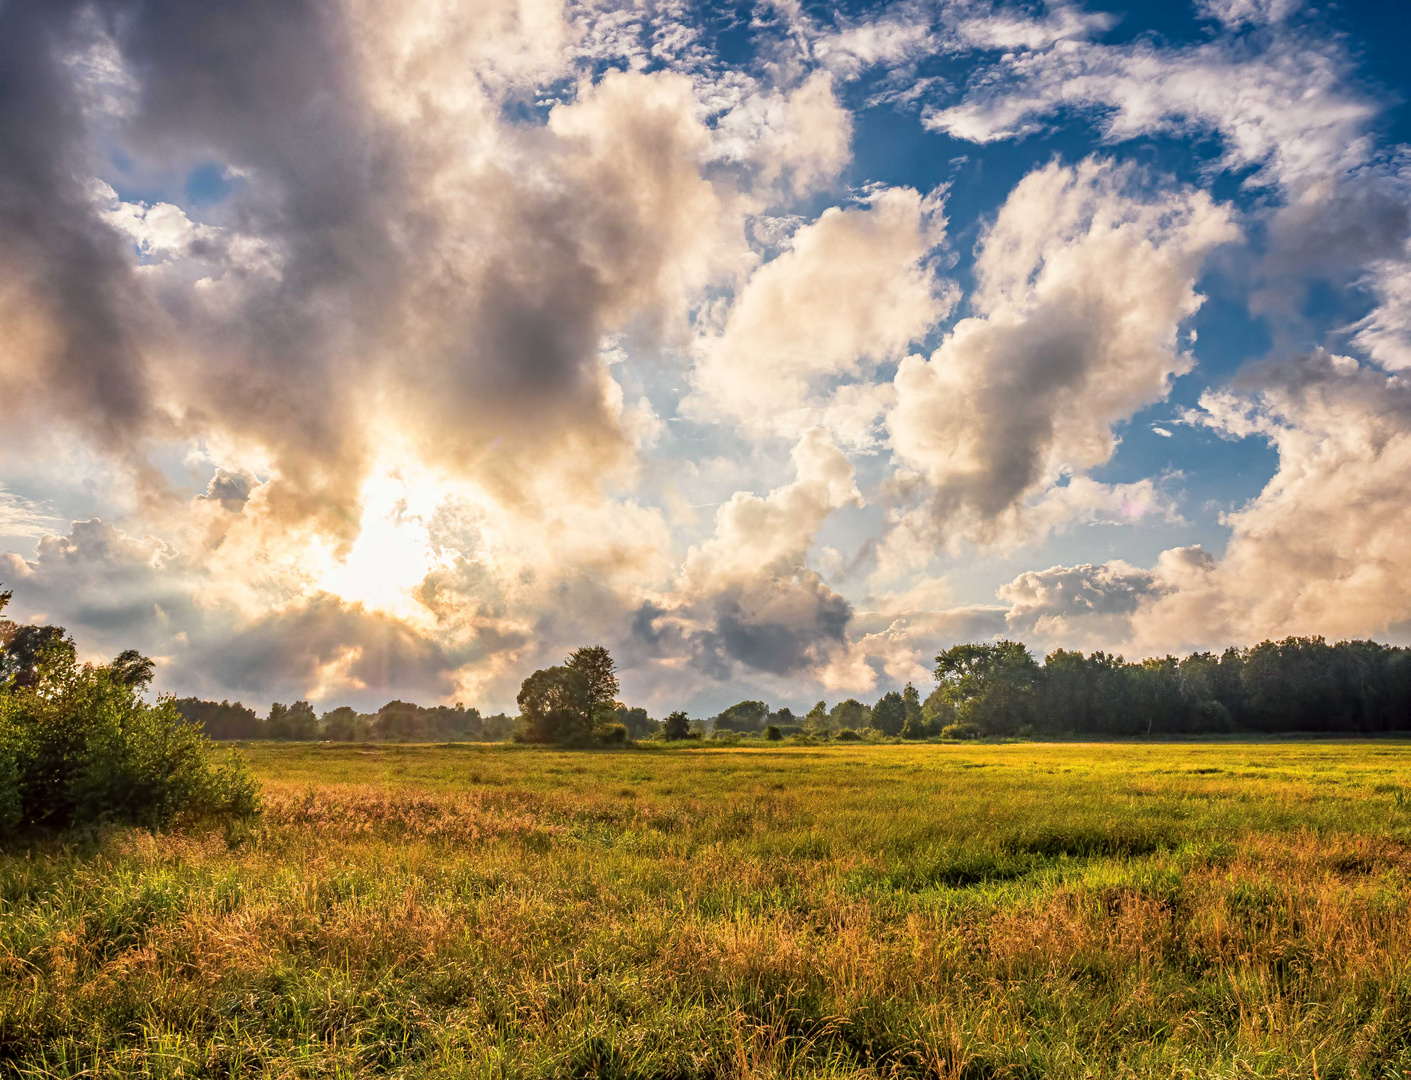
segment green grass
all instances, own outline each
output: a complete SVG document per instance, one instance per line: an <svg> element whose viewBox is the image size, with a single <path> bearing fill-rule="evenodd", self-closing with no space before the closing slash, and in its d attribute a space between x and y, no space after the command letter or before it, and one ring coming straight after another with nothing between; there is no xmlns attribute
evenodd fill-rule
<svg viewBox="0 0 1411 1080"><path fill-rule="evenodd" d="M162 835L121 830L67 845L0 855L0 1074L28 1076L308 1076L665 1077L880 1076L1053 1077L1411 1076L1411 745L1341 742L1303 743L795 747L563 753L511 746L254 746L245 751L269 798L263 823L222 833Z"/></svg>

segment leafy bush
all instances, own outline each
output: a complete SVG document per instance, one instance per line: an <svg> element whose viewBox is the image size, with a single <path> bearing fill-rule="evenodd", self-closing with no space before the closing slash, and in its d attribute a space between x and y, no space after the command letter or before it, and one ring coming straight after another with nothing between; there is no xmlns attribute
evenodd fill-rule
<svg viewBox="0 0 1411 1080"><path fill-rule="evenodd" d="M851 728L846 727L839 730L835 736L836 741L861 741L861 737L857 731Z"/></svg>
<svg viewBox="0 0 1411 1080"><path fill-rule="evenodd" d="M765 738L769 741L780 741L783 737L781 730L779 726L770 724L765 730Z"/></svg>
<svg viewBox="0 0 1411 1080"><path fill-rule="evenodd" d="M626 726L620 723L610 723L602 726L597 730L596 735L598 741L606 745L625 745L628 740L628 730Z"/></svg>
<svg viewBox="0 0 1411 1080"><path fill-rule="evenodd" d="M124 822L151 828L167 827L179 819L248 817L259 811L258 787L234 756L218 765L212 743L198 729L186 723L170 698L149 706L123 670L76 664L68 652L53 649L38 663L32 684L0 692L0 826L60 829L101 822Z"/></svg>
<svg viewBox="0 0 1411 1080"><path fill-rule="evenodd" d="M662 725L661 732L664 739L671 741L685 740L691 736L690 719L684 711L675 711L668 715Z"/></svg>
<svg viewBox="0 0 1411 1080"><path fill-rule="evenodd" d="M946 725L941 731L941 737L948 740L969 739L977 737L980 733L980 729L977 725L967 722L957 722Z"/></svg>

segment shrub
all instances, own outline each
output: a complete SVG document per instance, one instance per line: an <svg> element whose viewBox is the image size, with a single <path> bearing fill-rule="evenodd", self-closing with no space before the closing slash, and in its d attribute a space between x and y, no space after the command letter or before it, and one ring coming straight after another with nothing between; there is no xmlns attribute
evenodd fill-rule
<svg viewBox="0 0 1411 1080"><path fill-rule="evenodd" d="M235 756L217 765L213 744L198 729L186 723L170 698L148 706L137 688L111 669L76 665L68 654L55 650L40 662L33 684L0 694L0 823L58 830L102 822L120 822L161 829L180 819L249 817L258 811L258 787Z"/></svg>
<svg viewBox="0 0 1411 1080"><path fill-rule="evenodd" d="M835 737L836 741L861 741L861 737L857 731L851 728L842 728L836 733Z"/></svg>
<svg viewBox="0 0 1411 1080"><path fill-rule="evenodd" d="M598 741L606 745L614 745L618 746L625 745L628 740L628 731L626 725L619 723L611 723L601 726L595 733Z"/></svg>
<svg viewBox="0 0 1411 1080"><path fill-rule="evenodd" d="M661 731L664 738L670 741L677 741L689 738L691 734L690 719L684 711L675 711L668 715L662 725Z"/></svg>
<svg viewBox="0 0 1411 1080"><path fill-rule="evenodd" d="M971 739L977 737L980 733L979 727L973 723L965 722L957 722L946 725L941 731L941 738L950 740Z"/></svg>
<svg viewBox="0 0 1411 1080"><path fill-rule="evenodd" d="M765 738L769 741L781 741L783 737L780 726L771 724L765 729Z"/></svg>

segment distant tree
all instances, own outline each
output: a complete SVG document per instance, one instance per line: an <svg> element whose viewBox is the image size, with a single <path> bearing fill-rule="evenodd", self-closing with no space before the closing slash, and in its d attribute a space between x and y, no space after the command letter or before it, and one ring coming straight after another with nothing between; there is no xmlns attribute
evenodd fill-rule
<svg viewBox="0 0 1411 1080"><path fill-rule="evenodd" d="M819 735L827 735L837 727L827 709L826 702L819 700L805 716L804 723L804 730L810 734Z"/></svg>
<svg viewBox="0 0 1411 1080"><path fill-rule="evenodd" d="M614 711L615 722L622 724L631 739L640 739L649 737L657 731L660 725L648 715L646 709L638 707L630 708L624 705L618 705Z"/></svg>
<svg viewBox="0 0 1411 1080"><path fill-rule="evenodd" d="M920 699L919 693L912 683L908 682L902 694L905 718L901 733L904 738L913 739L923 738L927 733L927 728Z"/></svg>
<svg viewBox="0 0 1411 1080"><path fill-rule="evenodd" d="M443 705L416 709L416 716L412 724L416 734L405 737L431 740L455 741L480 738L482 731L482 721L479 711L458 703L452 707Z"/></svg>
<svg viewBox="0 0 1411 1080"><path fill-rule="evenodd" d="M801 725L801 719L795 716L788 707L782 707L776 711L770 713L768 718L769 724L780 728L795 727Z"/></svg>
<svg viewBox="0 0 1411 1080"><path fill-rule="evenodd" d="M937 656L935 674L943 692L942 699L954 707L958 724L972 726L983 734L1011 734L1032 722L1035 714L1034 686L1039 672L1037 663L1022 643L1004 640L991 644L960 644Z"/></svg>
<svg viewBox="0 0 1411 1080"><path fill-rule="evenodd" d="M907 709L902 694L895 691L890 691L882 696L871 711L871 722L873 727L884 734L892 736L900 735L907 721Z"/></svg>
<svg viewBox="0 0 1411 1080"><path fill-rule="evenodd" d="M396 699L387 703L379 709L373 722L373 736L378 739L388 741L414 741L426 738L427 732L421 709L415 704Z"/></svg>
<svg viewBox="0 0 1411 1080"><path fill-rule="evenodd" d="M502 712L482 718L481 739L485 741L502 741L512 738L518 729L519 724L518 719Z"/></svg>
<svg viewBox="0 0 1411 1080"><path fill-rule="evenodd" d="M871 710L863 703L855 699L850 698L835 705L830 714L831 727L835 732L848 727L854 731L869 726Z"/></svg>
<svg viewBox="0 0 1411 1080"><path fill-rule="evenodd" d="M715 717L713 726L716 730L740 732L758 732L764 727L769 715L769 707L763 701L745 700L729 707Z"/></svg>
<svg viewBox="0 0 1411 1080"><path fill-rule="evenodd" d="M155 668L154 662L134 649L125 649L110 664L109 669L117 680L124 685L140 691L148 687L154 678Z"/></svg>
<svg viewBox="0 0 1411 1080"><path fill-rule="evenodd" d="M322 717L323 732L324 738L333 741L354 741L357 731L358 712L350 706L341 706L324 713Z"/></svg>
<svg viewBox="0 0 1411 1080"><path fill-rule="evenodd" d="M265 725L268 738L291 741L307 741L318 740L320 733L317 717L310 703L306 701L298 701L288 707L278 702L272 705Z"/></svg>
<svg viewBox="0 0 1411 1080"><path fill-rule="evenodd" d="M265 737L272 739L284 740L289 738L289 727L287 720L288 706L281 703L272 703L263 725Z"/></svg>
<svg viewBox="0 0 1411 1080"><path fill-rule="evenodd" d="M675 711L668 715L662 724L662 733L665 739L672 741L677 741L689 738L691 733L691 723L687 714L683 711Z"/></svg>
<svg viewBox="0 0 1411 1080"><path fill-rule="evenodd" d="M174 706L188 724L199 725L209 738L217 740L244 740L262 738L267 734L255 712L238 702L232 704L227 700L218 703L190 697L173 701Z"/></svg>
<svg viewBox="0 0 1411 1080"><path fill-rule="evenodd" d="M575 649L566 662L565 667L577 673L584 681L589 702L593 706L613 704L619 692L619 683L615 673L615 664L608 650L601 645Z"/></svg>
<svg viewBox="0 0 1411 1080"><path fill-rule="evenodd" d="M587 678L578 670L567 666L558 666L536 671L523 682L517 700L524 723L521 737L527 742L568 744L583 743L591 737L594 727L594 702Z"/></svg>

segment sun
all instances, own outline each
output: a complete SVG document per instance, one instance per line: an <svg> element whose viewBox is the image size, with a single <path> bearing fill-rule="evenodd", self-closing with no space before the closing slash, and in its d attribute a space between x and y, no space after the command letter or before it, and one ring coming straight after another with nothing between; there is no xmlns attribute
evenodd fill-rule
<svg viewBox="0 0 1411 1080"><path fill-rule="evenodd" d="M315 587L349 602L410 622L425 620L429 614L414 593L432 571L446 564L446 556L433 545L427 524L443 494L434 483L409 483L397 473L390 472L368 479L361 492L363 508L358 535L349 552L340 561L327 557L325 568L316 576Z"/></svg>

